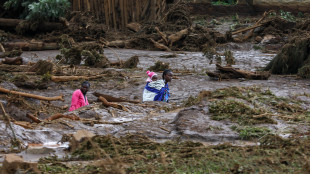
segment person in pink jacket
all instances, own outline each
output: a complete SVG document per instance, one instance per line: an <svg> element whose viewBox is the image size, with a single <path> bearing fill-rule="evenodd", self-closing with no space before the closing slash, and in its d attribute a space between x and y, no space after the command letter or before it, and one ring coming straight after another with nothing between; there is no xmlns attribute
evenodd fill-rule
<svg viewBox="0 0 310 174"><path fill-rule="evenodd" d="M90 87L90 83L88 81L84 81L81 86L81 89L79 89L73 92L72 96L71 105L69 111L72 111L79 108L84 106L89 105L86 95L86 94Z"/></svg>

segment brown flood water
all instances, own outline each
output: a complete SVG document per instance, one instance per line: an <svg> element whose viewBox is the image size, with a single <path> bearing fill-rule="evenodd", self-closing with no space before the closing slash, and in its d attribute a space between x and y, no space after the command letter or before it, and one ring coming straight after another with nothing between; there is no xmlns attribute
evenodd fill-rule
<svg viewBox="0 0 310 174"><path fill-rule="evenodd" d="M239 87L258 86L264 89L270 89L275 95L285 97L293 97L299 94L310 93L309 87L310 81L305 79L300 79L293 76L278 76L272 75L269 80L253 80L239 79L218 81L210 79L205 73L206 70L215 70L215 64L209 64L209 60L203 56L202 52L174 52L178 56L171 58L162 58L173 53L158 51L149 51L122 49L105 49L105 55L110 61L125 60L135 55L139 56L140 63L138 65L138 69L132 72L134 78L128 77L126 85L120 88L116 82L110 81L91 81L92 84L91 89L87 95L91 105L74 112L81 117L86 118L92 118L96 117L107 122L120 123L122 124L105 124L85 125L78 121L66 120L62 120L73 126L72 128L60 123L50 124L43 126L38 126L35 130L25 129L19 126L13 124L17 137L25 143L45 144L45 148L52 149L43 152L38 155L32 150L25 151L21 153L27 160L36 160L42 156L56 154L61 156L64 154L61 150L67 146L67 144L62 144L58 147L54 147L56 143L61 140L62 135L75 133L77 130L84 129L100 135L109 135L121 136L131 133L137 133L146 135L159 142L171 139L180 139L198 141L208 144L216 144L225 142L229 142L238 145L256 145L256 142L241 141L237 133L231 130L232 123L211 120L208 115L204 115L199 111L207 112L209 108L200 108L197 106L183 109L183 108L167 112L155 106L165 106L170 109L173 106L180 106L184 100L191 96L196 96L200 91L205 90L213 91L217 89L235 86ZM91 94L98 92L118 97L122 97L141 100L146 78L146 70L158 60L169 63L172 70L189 70L195 73L185 75L174 73L179 79L173 79L169 85L171 94L171 103L167 104L163 103L149 102L139 105L124 103L125 107L129 108L129 112L122 111L112 108L104 108L95 100L98 98ZM231 50L234 54L236 61L235 67L242 69L254 71L265 66L275 55L271 54L263 53L259 50L253 50L251 44L247 43L245 44L229 44L224 47L219 49L219 52L226 50ZM52 103L57 106L70 105L71 95L75 89L72 86L78 87L80 82L72 82L71 87L63 83L53 84L46 90L26 91L35 94L46 96L64 95L65 102L53 101ZM46 59L54 61L54 58L60 51L33 51L31 52L24 52L22 55L26 62L35 62L41 59ZM174 121L181 110L189 115L192 121L190 127L177 127ZM275 125L270 128L281 133L286 129L296 128L305 131L309 130L309 126L293 125L280 121ZM7 152L9 139L12 135L8 128L0 120L0 140L7 143L0 144ZM221 130L207 131L202 131L198 128L209 125L216 127L221 127ZM0 86L12 89L18 89L11 82L2 82ZM303 96L298 98L308 104L302 106L309 109L310 98ZM128 83L134 80L134 83ZM35 104L39 101L33 101Z"/></svg>

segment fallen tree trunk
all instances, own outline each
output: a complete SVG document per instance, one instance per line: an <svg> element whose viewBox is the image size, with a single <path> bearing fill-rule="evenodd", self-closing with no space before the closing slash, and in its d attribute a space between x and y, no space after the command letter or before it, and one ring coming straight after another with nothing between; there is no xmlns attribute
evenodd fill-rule
<svg viewBox="0 0 310 174"><path fill-rule="evenodd" d="M171 49L166 46L155 41L151 38L150 37L150 41L154 44L155 47L161 50L172 51Z"/></svg>
<svg viewBox="0 0 310 174"><path fill-rule="evenodd" d="M2 62L3 64L16 65L22 65L23 63L23 58L21 57L16 57L14 58L5 58Z"/></svg>
<svg viewBox="0 0 310 174"><path fill-rule="evenodd" d="M87 80L99 78L103 76L104 75L99 75L95 76L89 76L91 77L83 76L51 76L51 80L55 82L62 82L73 81L80 80L84 79L82 80Z"/></svg>
<svg viewBox="0 0 310 174"><path fill-rule="evenodd" d="M180 40L184 37L189 34L190 29L188 28L186 29L184 29L176 33L171 35L168 37L169 45L170 47L176 42Z"/></svg>
<svg viewBox="0 0 310 174"><path fill-rule="evenodd" d="M226 74L230 74L228 75L232 78L243 78L257 80L267 80L270 76L271 74L268 72L263 72L257 73L259 72L254 72L242 70L237 69L230 66L228 66L224 67L218 64L216 64L216 67L221 73Z"/></svg>
<svg viewBox="0 0 310 174"><path fill-rule="evenodd" d="M167 35L161 32L158 27L155 27L155 29L161 36L165 44L168 45Z"/></svg>
<svg viewBox="0 0 310 174"><path fill-rule="evenodd" d="M109 95L103 94L96 92L92 94L99 98L100 96L104 98L109 102L123 102L136 103L134 104L140 103L139 101L127 100L128 99L117 98Z"/></svg>
<svg viewBox="0 0 310 174"><path fill-rule="evenodd" d="M62 94L61 96L50 97L46 97L32 94L22 92L14 91L13 91L0 87L0 92L11 94L18 95L25 97L33 98L36 99L41 100L52 101L59 100L64 101Z"/></svg>
<svg viewBox="0 0 310 174"><path fill-rule="evenodd" d="M1 65L0 66L0 71L9 72L27 72L29 70L30 66L24 65L9 65L3 64Z"/></svg>
<svg viewBox="0 0 310 174"><path fill-rule="evenodd" d="M44 23L40 23L39 27L38 25L38 30L41 31L49 31L60 30L66 27L61 23L60 23L52 22L54 23L48 22L42 22ZM26 22L26 20L16 19L0 18L0 27L9 28L15 28L22 22Z"/></svg>
<svg viewBox="0 0 310 174"><path fill-rule="evenodd" d="M119 109L121 109L125 111L128 111L128 109L127 109L122 105L116 103L108 102L104 97L100 96L97 98L102 102L104 106L109 107L113 107Z"/></svg>
<svg viewBox="0 0 310 174"><path fill-rule="evenodd" d="M220 81L223 79L231 79L232 77L228 74L224 74L208 71L206 71L206 74L210 77L214 78L218 78L219 82Z"/></svg>
<svg viewBox="0 0 310 174"><path fill-rule="evenodd" d="M116 40L114 41L106 42L106 46L109 47L123 48L127 45L129 45L127 44L131 41L125 40L126 41L120 40Z"/></svg>
<svg viewBox="0 0 310 174"><path fill-rule="evenodd" d="M18 50L14 49L16 50L13 49L13 50L6 52L4 52L4 53L0 55L0 58L12 57L16 57L21 56L22 52L23 54L22 50L16 49Z"/></svg>
<svg viewBox="0 0 310 174"><path fill-rule="evenodd" d="M3 42L3 45L7 50L20 49L24 51L34 51L51 50L55 50L59 49L59 45L56 43L45 43L40 41L37 41L33 42Z"/></svg>

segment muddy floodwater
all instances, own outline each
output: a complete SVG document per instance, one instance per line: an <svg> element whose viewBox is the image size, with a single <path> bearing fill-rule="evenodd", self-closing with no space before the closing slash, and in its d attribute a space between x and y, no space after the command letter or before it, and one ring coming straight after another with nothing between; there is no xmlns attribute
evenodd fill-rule
<svg viewBox="0 0 310 174"><path fill-rule="evenodd" d="M78 130L84 129L99 135L112 135L119 137L129 134L139 134L144 135L158 142L176 139L190 140L202 142L207 145L228 142L239 146L252 145L258 145L257 141L249 141L241 140L238 133L230 128L236 124L231 122L214 120L210 118L208 103L187 107L183 105L185 100L198 95L201 90L212 91L218 89L236 87L255 87L271 91L275 96L289 98L296 98L304 102L301 106L305 109L309 109L310 98L305 95L310 93L310 81L293 76L281 76L273 75L267 80L251 80L243 79L219 80L208 77L204 71L209 70L215 70L215 64L210 64L210 60L205 57L202 52L176 52L148 51L125 49L104 49L104 55L111 61L126 60L135 55L139 57L138 69L128 71L121 69L115 69L120 73L126 71L126 77L121 81L116 82L112 79L95 80L91 82L91 88L87 95L90 102L89 106L73 111L77 115L82 118L101 120L106 123L85 124L81 122L64 119L60 122L54 122L43 125L39 125L34 129L28 129L12 124L17 137L29 148L21 153L25 160L35 161L44 156L55 154L61 157L65 154L62 150L69 146L61 142L63 135L73 134ZM138 104L127 103L123 104L129 111L103 107L93 93L98 92L118 97L122 97L133 100L141 100L146 78L146 71L158 60L169 64L174 73L175 77L169 85L171 94L170 103L147 102ZM237 62L233 67L253 71L261 70L276 54L263 53L259 50L252 49L253 45L249 43L229 44L221 47L218 51L231 50ZM70 106L71 95L79 86L81 82L55 83L51 82L50 86L43 90L23 90L26 92L46 96L64 95L65 102L57 101L50 102L56 106ZM291 135L286 130L297 129L302 132L306 132L310 129L308 125L299 124L295 125L275 118L276 124L265 126L283 137ZM60 51L32 51L21 54L25 61L25 64L42 60L56 61L55 57ZM5 152L9 151L9 137L13 135L1 120L0 129L0 138L1 142L0 146ZM20 109L9 108L10 115L21 115L28 111ZM0 86L10 89L18 89L12 82L2 82ZM30 103L39 104L39 100L27 99ZM191 73L177 73L185 70ZM86 67L85 71L93 71ZM9 104L4 99L4 104ZM170 58L166 58L173 54ZM156 72L161 76L160 72Z"/></svg>

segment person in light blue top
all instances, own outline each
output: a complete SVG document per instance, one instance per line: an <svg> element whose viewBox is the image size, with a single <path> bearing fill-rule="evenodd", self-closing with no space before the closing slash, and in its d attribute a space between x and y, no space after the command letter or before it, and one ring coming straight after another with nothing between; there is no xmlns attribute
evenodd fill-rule
<svg viewBox="0 0 310 174"><path fill-rule="evenodd" d="M170 96L168 82L171 82L172 78L173 75L171 70L165 70L163 73L162 77L163 79L150 82L147 82L147 83L144 89L143 96L143 101L158 101L169 102L169 98Z"/></svg>

